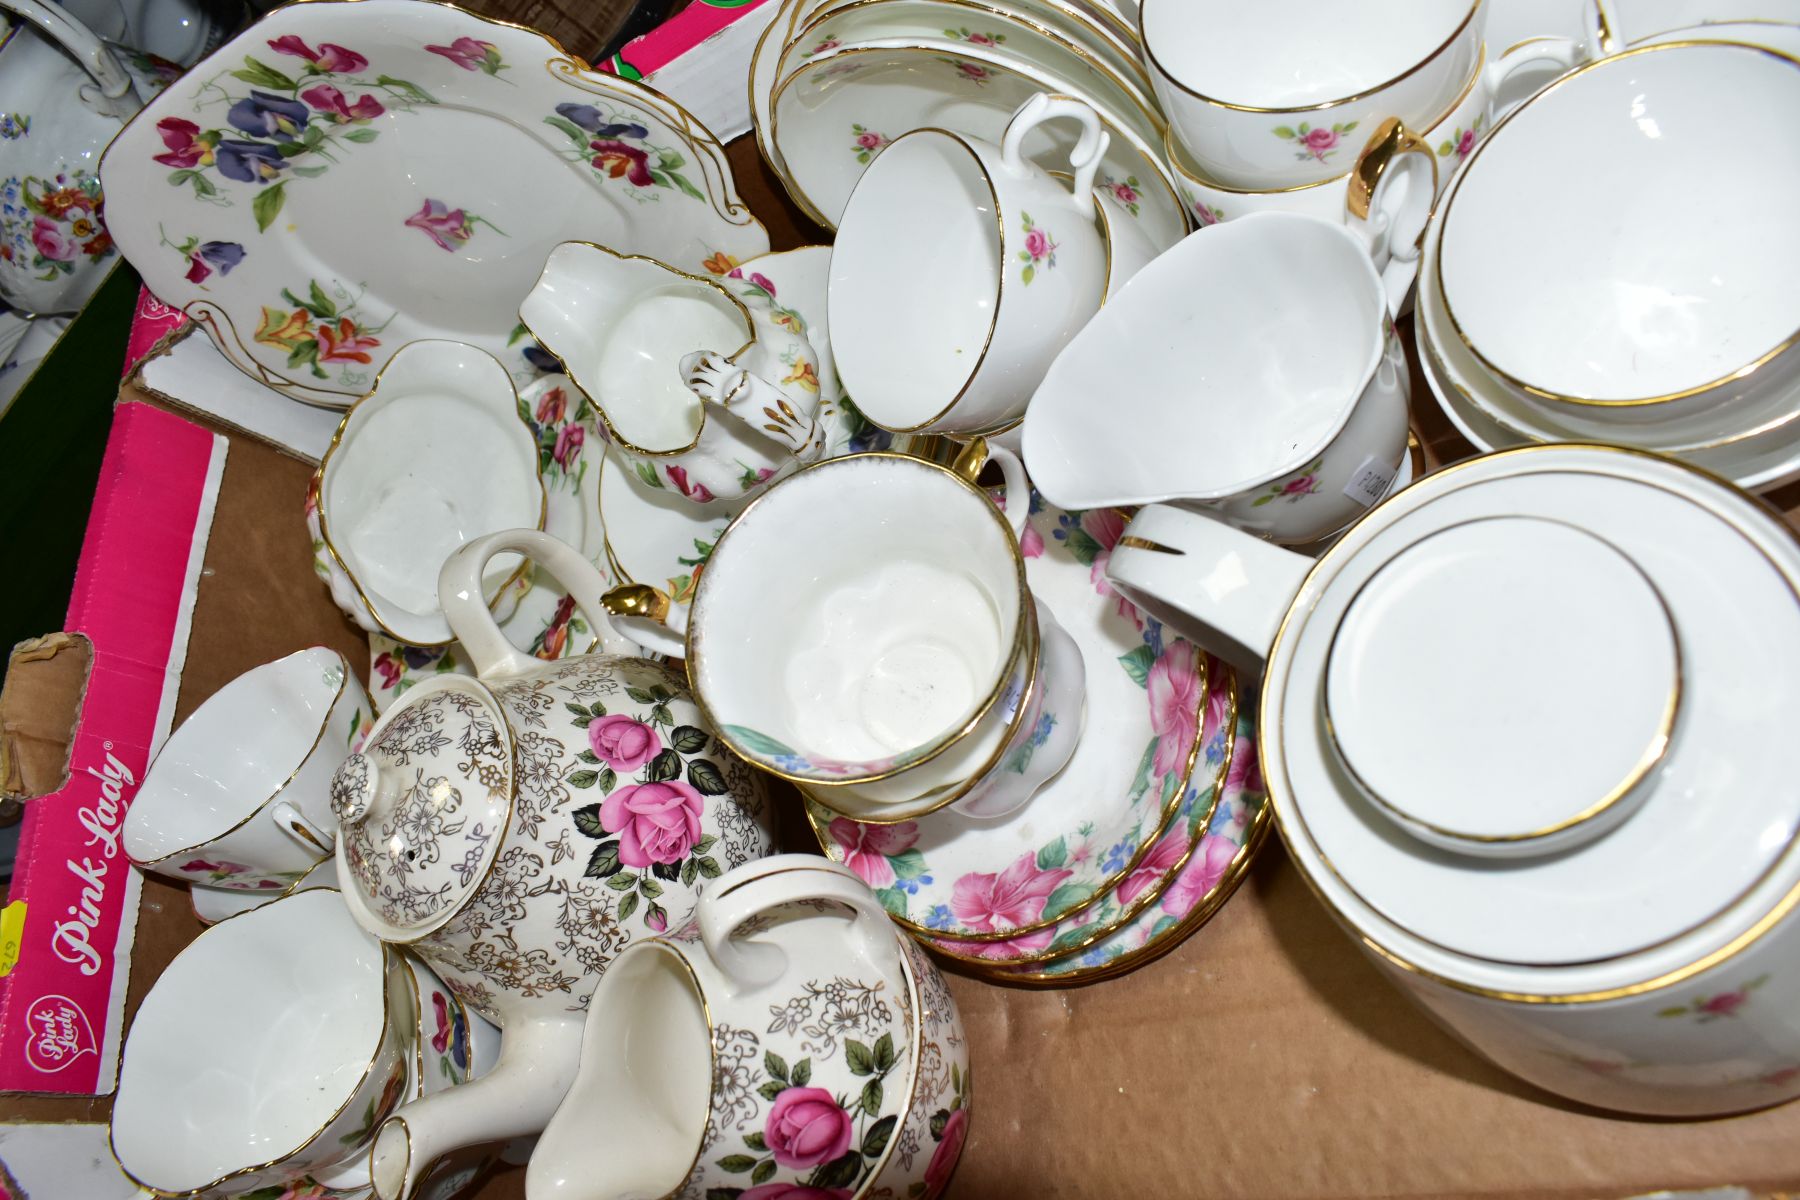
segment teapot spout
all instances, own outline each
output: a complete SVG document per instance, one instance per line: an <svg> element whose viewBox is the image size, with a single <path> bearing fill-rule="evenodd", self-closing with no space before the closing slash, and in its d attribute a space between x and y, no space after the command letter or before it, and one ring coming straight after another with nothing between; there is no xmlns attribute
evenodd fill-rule
<svg viewBox="0 0 1800 1200"><path fill-rule="evenodd" d="M412 1200L420 1181L438 1160L462 1147L538 1134L549 1122L575 1079L583 1027L577 1013L510 1021L504 1028L499 1061L491 1073L477 1080L432 1094L401 1107L381 1125L372 1144L370 1164L371 1180L377 1200Z"/></svg>

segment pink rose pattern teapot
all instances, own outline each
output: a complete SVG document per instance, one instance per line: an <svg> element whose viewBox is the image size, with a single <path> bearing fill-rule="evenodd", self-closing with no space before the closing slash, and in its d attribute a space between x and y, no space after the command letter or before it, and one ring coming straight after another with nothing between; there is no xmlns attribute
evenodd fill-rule
<svg viewBox="0 0 1800 1200"><path fill-rule="evenodd" d="M758 776L713 737L678 670L647 659L610 629L598 601L603 579L578 552L544 533L520 529L474 539L451 556L439 578L442 606L478 677L440 675L414 688L372 728L362 752L349 756L332 780L333 809L340 821L338 861L350 910L367 930L423 956L461 1001L504 1028L501 1060L491 1075L404 1106L379 1130L372 1157L376 1194L386 1200L409 1195L434 1160L459 1146L537 1133L545 1125L574 1077L587 1001L613 957L637 940L683 927L705 882L770 851L766 792ZM523 553L574 594L607 652L546 663L509 645L483 602L479 581L487 560L506 552Z"/></svg>

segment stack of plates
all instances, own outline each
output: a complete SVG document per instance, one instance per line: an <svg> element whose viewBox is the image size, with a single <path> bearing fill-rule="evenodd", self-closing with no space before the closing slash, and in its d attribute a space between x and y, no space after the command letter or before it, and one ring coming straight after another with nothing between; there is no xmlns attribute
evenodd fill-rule
<svg viewBox="0 0 1800 1200"><path fill-rule="evenodd" d="M1477 148L1447 192L1427 233L1415 328L1425 378L1452 422L1482 450L1559 440L1608 442L1668 453L1752 489L1767 490L1800 476L1800 296L1791 281L1800 270L1800 229L1791 220L1792 197L1800 190L1800 148L1770 147L1759 132L1771 112L1800 112L1800 60L1773 48L1718 41L1709 29L1664 37L1578 70L1516 110Z"/></svg>
<svg viewBox="0 0 1800 1200"><path fill-rule="evenodd" d="M1078 97L1096 108L1112 137L1098 180L1162 250L1185 235L1189 225L1161 150L1165 125L1153 98L1136 31L1115 6L1095 0L784 0L755 52L750 74L750 102L760 150L798 205L820 223L833 228L861 172L886 143L917 128L937 127L998 142L1009 116L1033 93L1048 92ZM1048 170L1064 169L1079 128L1050 124L1033 131L1024 142L1027 155Z"/></svg>

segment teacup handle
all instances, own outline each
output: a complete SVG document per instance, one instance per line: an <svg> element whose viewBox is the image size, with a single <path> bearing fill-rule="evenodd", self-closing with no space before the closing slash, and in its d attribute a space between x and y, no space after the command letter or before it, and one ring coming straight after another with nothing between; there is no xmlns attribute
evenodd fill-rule
<svg viewBox="0 0 1800 1200"><path fill-rule="evenodd" d="M1216 655L1246 670L1259 671L1286 612L1314 560L1271 544L1211 516L1158 504L1145 506L1132 518L1108 559L1107 578L1134 604Z"/></svg>
<svg viewBox="0 0 1800 1200"><path fill-rule="evenodd" d="M1553 63L1566 72L1594 58L1600 52L1580 41L1557 37L1539 37L1514 45L1484 69L1488 93L1487 114L1490 130L1494 121L1531 97L1524 95L1508 100L1502 98L1502 89L1521 68L1545 62ZM1595 38L1604 42L1610 38L1602 18Z"/></svg>
<svg viewBox="0 0 1800 1200"><path fill-rule="evenodd" d="M1031 489L1028 476L1019 457L1009 449L982 436L977 436L963 443L949 463L949 468L972 484L976 483L984 467L991 461L1000 468L1006 493L1002 514L1016 537L1022 537L1030 514Z"/></svg>
<svg viewBox="0 0 1800 1200"><path fill-rule="evenodd" d="M601 597L601 603L619 631L645 649L672 658L685 658L689 608L688 604L676 602L665 592L649 584L634 583L615 586Z"/></svg>
<svg viewBox="0 0 1800 1200"><path fill-rule="evenodd" d="M1363 240L1382 279L1391 313L1397 314L1415 278L1422 240L1434 205L1439 180L1436 154L1424 139L1410 131L1398 118L1388 118L1377 128L1357 158L1348 180L1346 225ZM1427 165L1423 170L1416 166L1421 160Z"/></svg>
<svg viewBox="0 0 1800 1200"><path fill-rule="evenodd" d="M332 854L335 847L335 837L323 831L303 816L295 805L285 800L272 805L271 815L277 826L289 837L304 848L324 856Z"/></svg>
<svg viewBox="0 0 1800 1200"><path fill-rule="evenodd" d="M1071 204L1083 217L1091 215L1094 181L1110 142L1110 137L1095 110L1084 101L1068 96L1037 93L1028 99L1009 120L1002 138L1002 163L1016 173L1027 173L1034 168L1023 156L1023 140L1029 132L1045 122L1066 117L1080 122L1082 132L1068 160L1075 176L1071 185Z"/></svg>
<svg viewBox="0 0 1800 1200"><path fill-rule="evenodd" d="M514 529L473 538L451 554L441 569L438 582L439 600L452 631L480 679L526 674L543 664L513 645L493 618L483 592L482 577L489 560L501 553L515 551L538 565L569 592L595 632L603 652L637 656L638 648L613 628L600 601L606 582L594 565L565 542L535 529Z"/></svg>
<svg viewBox="0 0 1800 1200"><path fill-rule="evenodd" d="M0 0L0 10L10 11L37 26L75 58L92 80L101 97L99 106L106 114L122 120L130 116L135 106L130 77L97 35L62 10L33 0Z"/></svg>
<svg viewBox="0 0 1800 1200"><path fill-rule="evenodd" d="M787 952L770 942L735 938L734 934L748 920L772 908L801 901L822 900L843 904L853 910L852 931L867 956L874 958L882 946L895 944L895 933L887 914L867 884L846 867L814 855L786 854L756 860L723 875L702 893L697 906L699 933L709 956L742 991L753 991L780 980L789 968Z"/></svg>

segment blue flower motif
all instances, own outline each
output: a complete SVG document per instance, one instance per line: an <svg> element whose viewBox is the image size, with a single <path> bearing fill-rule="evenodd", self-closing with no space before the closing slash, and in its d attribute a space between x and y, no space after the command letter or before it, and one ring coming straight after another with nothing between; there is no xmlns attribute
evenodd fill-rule
<svg viewBox="0 0 1800 1200"><path fill-rule="evenodd" d="M249 96L233 104L227 114L227 123L247 134L262 137L293 136L305 129L311 112L304 103L254 89Z"/></svg>
<svg viewBox="0 0 1800 1200"><path fill-rule="evenodd" d="M562 368L561 364L546 350L535 342L522 348L522 355L531 366L541 371L552 373L560 372Z"/></svg>
<svg viewBox="0 0 1800 1200"><path fill-rule="evenodd" d="M222 140L215 151L215 162L221 174L232 180L265 184L277 179L288 164L275 148L267 144L237 140Z"/></svg>
<svg viewBox="0 0 1800 1200"><path fill-rule="evenodd" d="M1098 965L1105 961L1107 957L1104 948L1104 938L1101 943L1094 946L1078 955L1075 962L1082 967Z"/></svg>
<svg viewBox="0 0 1800 1200"><path fill-rule="evenodd" d="M1128 841L1121 841L1108 849L1105 853L1101 866L1102 871L1109 875L1123 869L1130 857L1137 847Z"/></svg>
<svg viewBox="0 0 1800 1200"><path fill-rule="evenodd" d="M922 923L928 928L936 930L947 930L952 928L955 922L948 905L938 904L929 909L923 916Z"/></svg>
<svg viewBox="0 0 1800 1200"><path fill-rule="evenodd" d="M908 895L917 895L921 884L930 885L933 881L931 874L925 874L914 878L898 878L895 885Z"/></svg>
<svg viewBox="0 0 1800 1200"><path fill-rule="evenodd" d="M601 111L592 106L569 103L556 105L556 113L598 138L621 138L642 140L648 137L648 130L643 124L607 122Z"/></svg>
<svg viewBox="0 0 1800 1200"><path fill-rule="evenodd" d="M227 275L244 260L246 252L241 244L233 242L210 241L201 244L195 252L197 257L218 270L221 276Z"/></svg>

